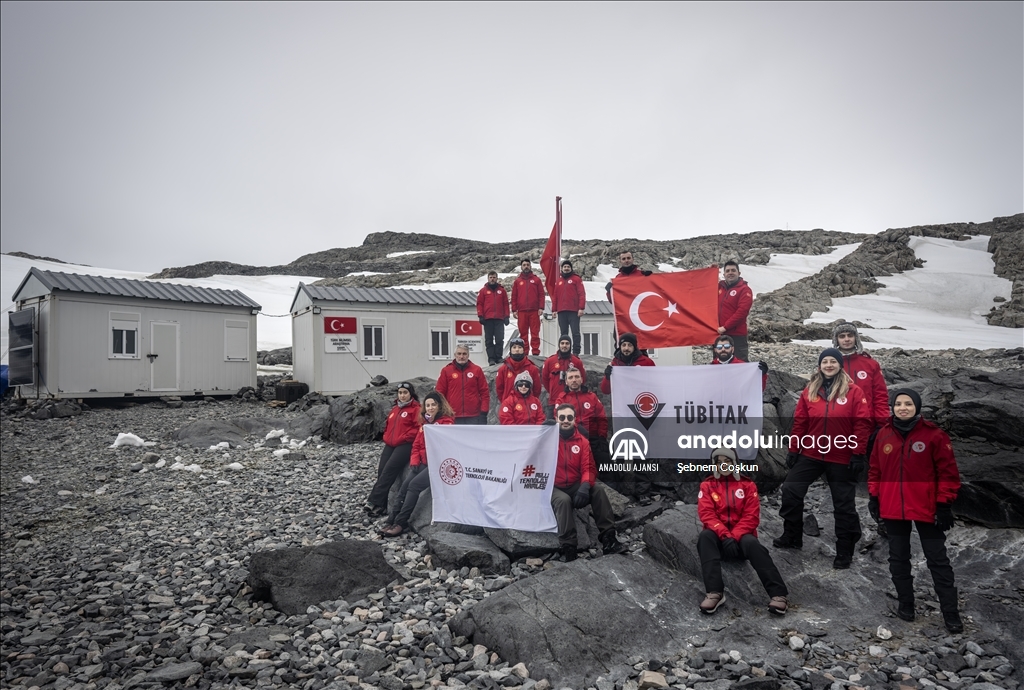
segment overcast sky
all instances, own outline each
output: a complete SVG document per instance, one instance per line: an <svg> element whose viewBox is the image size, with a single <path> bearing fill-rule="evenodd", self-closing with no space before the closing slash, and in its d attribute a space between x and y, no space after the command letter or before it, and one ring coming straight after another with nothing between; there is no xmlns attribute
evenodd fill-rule
<svg viewBox="0 0 1024 690"><path fill-rule="evenodd" d="M566 239L638 237L656 239L783 228L870 232L916 224L989 219L1024 211L1024 11L1022 3L568 4L406 4L10 3L2 4L2 247L81 263L145 271L212 260L275 265L324 248L359 245L369 231L425 232L490 240L545 236L552 226L555 194L563 196Z"/></svg>

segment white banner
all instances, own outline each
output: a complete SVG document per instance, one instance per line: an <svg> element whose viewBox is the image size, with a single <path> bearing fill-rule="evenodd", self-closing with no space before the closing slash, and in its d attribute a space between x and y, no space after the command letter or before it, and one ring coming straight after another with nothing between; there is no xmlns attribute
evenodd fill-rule
<svg viewBox="0 0 1024 690"><path fill-rule="evenodd" d="M557 525L550 503L558 454L558 427L552 426L425 425L424 429L433 506L433 520L496 528L514 529L532 532L557 532Z"/></svg>
<svg viewBox="0 0 1024 690"><path fill-rule="evenodd" d="M665 367L615 367L611 378L613 419L613 435L610 443L614 461L621 459L636 460L638 455L648 458L709 459L710 450L721 446L734 448L740 460L756 459L762 426L762 402L761 373L756 362L742 364Z"/></svg>

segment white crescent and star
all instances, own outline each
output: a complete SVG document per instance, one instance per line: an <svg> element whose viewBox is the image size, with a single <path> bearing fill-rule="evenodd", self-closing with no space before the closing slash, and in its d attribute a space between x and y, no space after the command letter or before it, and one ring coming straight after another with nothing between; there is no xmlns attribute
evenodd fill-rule
<svg viewBox="0 0 1024 690"><path fill-rule="evenodd" d="M329 327L331 331L336 332L339 330L339 326L337 325L340 321L339 319L335 318L329 321Z"/></svg>
<svg viewBox="0 0 1024 690"><path fill-rule="evenodd" d="M468 328L469 325L468 322L462 322L459 329L461 333L469 333Z"/></svg>
<svg viewBox="0 0 1024 690"><path fill-rule="evenodd" d="M672 315L678 313L677 304L670 301L659 293L651 291L646 291L637 295L632 302L629 309L629 315L631 320L636 327L643 331L653 331L663 325L664 320L654 325L647 324L640 318L639 311L644 300L652 296L659 297L666 300L667 306L662 309L667 312L666 318L671 318Z"/></svg>

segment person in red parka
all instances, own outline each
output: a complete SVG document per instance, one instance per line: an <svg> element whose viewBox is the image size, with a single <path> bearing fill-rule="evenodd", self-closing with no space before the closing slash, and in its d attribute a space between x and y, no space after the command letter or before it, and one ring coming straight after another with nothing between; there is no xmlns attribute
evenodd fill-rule
<svg viewBox="0 0 1024 690"><path fill-rule="evenodd" d="M545 297L544 284L540 277L533 273L531 261L525 258L521 263L521 273L513 282L511 301L511 307L513 315L516 319L520 337L531 345L533 355L540 355L540 314L545 308Z"/></svg>
<svg viewBox="0 0 1024 690"><path fill-rule="evenodd" d="M388 494L395 481L409 463L412 445L420 426L420 407L416 391L411 384L404 382L398 385L396 402L386 421L384 435L384 445L378 465L377 479L364 505L364 510L372 516L376 517L384 514L387 509Z"/></svg>
<svg viewBox="0 0 1024 690"><path fill-rule="evenodd" d="M540 392L541 388L541 374L537 366L525 354L525 341L521 338L512 338L509 343L509 355L498 369L495 375L495 392L499 403L505 399L513 390L513 383L519 374L525 372L529 373L533 381L532 390Z"/></svg>
<svg viewBox="0 0 1024 690"><path fill-rule="evenodd" d="M486 424L490 402L489 388L484 373L480 367L471 361L468 346L459 345L455 348L454 360L442 368L435 389L450 402L457 424Z"/></svg>
<svg viewBox="0 0 1024 690"><path fill-rule="evenodd" d="M871 458L868 477L869 511L875 519L885 523L889 544L889 567L898 602L897 616L911 622L915 617L914 591L911 560L911 533L915 524L932 579L946 628L954 634L963 632L953 571L945 547L945 534L953 525L952 505L960 488L960 477L949 436L934 424L921 417L921 396L911 389L899 389L892 394L892 417L877 434Z"/></svg>
<svg viewBox="0 0 1024 690"><path fill-rule="evenodd" d="M552 403L565 386L565 374L573 366L583 372L584 368L582 361L570 351L572 342L569 336L561 335L558 342L558 351L546 359L541 370L541 379L543 388L548 394L550 403Z"/></svg>
<svg viewBox="0 0 1024 690"><path fill-rule="evenodd" d="M605 409L597 395L583 384L583 371L571 367L566 374L565 386L554 402L554 408L563 403L572 404L576 411L576 427L587 439L596 463L599 467L603 464L611 462L608 441L608 422Z"/></svg>
<svg viewBox="0 0 1024 690"><path fill-rule="evenodd" d="M704 527L697 540L697 548L700 558L706 596L700 607L702 613L713 614L726 601L721 566L721 560L748 560L758 576L770 599L768 606L769 612L780 615L785 613L788 607L788 590L768 551L757 539L757 530L760 520L760 504L756 484L749 478L741 475L737 467L737 456L734 449L720 448L711 452L711 459L715 467L713 474L702 482L698 496L698 515Z"/></svg>
<svg viewBox="0 0 1024 690"><path fill-rule="evenodd" d="M551 498L551 503L558 527L558 535L561 553L566 561L576 560L578 553L578 546L574 510L590 505L599 533L599 539L604 554L622 553L627 550L627 546L617 540L611 503L603 487L596 485L597 476L596 467L588 444L576 427L576 412L572 405L564 403L557 406L555 411L556 421L559 427L559 444L555 477Z"/></svg>
<svg viewBox="0 0 1024 690"><path fill-rule="evenodd" d="M746 363L746 361L734 355L735 348L732 336L720 335L716 338L714 345L715 356L711 363L712 365L725 364L737 364ZM768 364L759 360L758 365L762 375L762 391L766 388L768 373Z"/></svg>
<svg viewBox="0 0 1024 690"><path fill-rule="evenodd" d="M855 545L861 536L860 521L855 507L856 477L865 469L867 441L873 426L871 409L865 394L841 368L842 355L837 349L828 348L819 355L818 366L801 395L794 413L786 465L790 468L782 488L782 503L780 514L784 521L784 532L772 542L778 548L801 548L803 529L803 501L811 483L824 474L831 493L835 520L836 552L833 567L837 569L850 568Z"/></svg>
<svg viewBox="0 0 1024 690"><path fill-rule="evenodd" d="M552 312L557 315L560 337L567 337L572 330L571 350L574 355L580 355L582 344L580 332L580 319L584 313L586 302L586 293L582 278L574 272L572 262L566 258L560 265L560 276L556 279L553 292L551 296L552 306Z"/></svg>
<svg viewBox="0 0 1024 690"><path fill-rule="evenodd" d="M638 349L638 343L636 335L632 333L623 333L619 338L619 346L613 356L611 363L605 368L604 377L601 382L600 387L601 392L607 395L611 393L610 379L614 367L625 366L655 366L654 362L642 351Z"/></svg>
<svg viewBox="0 0 1024 690"><path fill-rule="evenodd" d="M476 302L478 318L483 326L484 332L485 349L487 353L489 366L500 363L504 346L504 327L508 325L510 320L509 297L505 289L498 281L497 271L490 271L487 275L487 282L478 293Z"/></svg>
<svg viewBox="0 0 1024 690"><path fill-rule="evenodd" d="M741 276L738 263L730 259L723 265L723 278L719 283L718 295L719 299L719 334L733 336L737 356L744 360L748 360L748 337L747 318L753 302L753 294L751 288Z"/></svg>
<svg viewBox="0 0 1024 690"><path fill-rule="evenodd" d="M425 471L427 467L427 458L423 425L430 424L450 425L455 423L454 412L443 396L438 391L432 391L425 396L421 411L421 424L412 446L409 465L412 471L404 481L399 492L398 501L380 534L387 537L400 536L408 527L408 522L422 491L429 487L429 473Z"/></svg>
<svg viewBox="0 0 1024 690"><path fill-rule="evenodd" d="M886 382L878 362L865 353L856 325L845 321L834 328L832 334L833 347L839 349L843 356L842 364L844 370L851 378L866 394L871 408L875 427L877 428L889 421L890 415L889 397Z"/></svg>
<svg viewBox="0 0 1024 690"><path fill-rule="evenodd" d="M516 377L513 391L501 402L499 410L499 424L504 425L539 425L544 423L544 413L539 399L532 392L533 380L528 372L522 372Z"/></svg>

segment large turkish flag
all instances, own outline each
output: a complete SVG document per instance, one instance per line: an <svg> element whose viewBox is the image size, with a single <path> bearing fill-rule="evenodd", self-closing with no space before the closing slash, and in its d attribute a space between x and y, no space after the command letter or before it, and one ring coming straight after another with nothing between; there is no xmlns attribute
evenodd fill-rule
<svg viewBox="0 0 1024 690"><path fill-rule="evenodd" d="M718 268L713 266L705 269L638 276L618 277L612 280L612 292L617 331L620 335L627 332L636 334L640 349L713 344L718 334Z"/></svg>
<svg viewBox="0 0 1024 690"><path fill-rule="evenodd" d="M357 329L356 317L344 317L328 316L324 315L324 333L329 334L357 334Z"/></svg>

